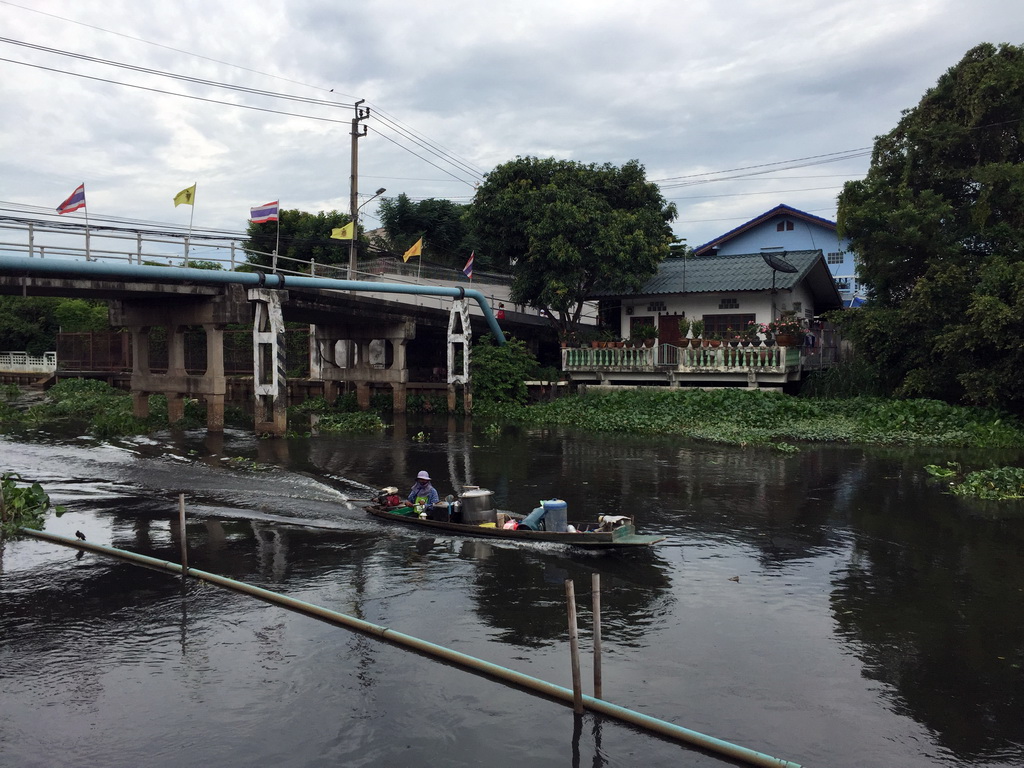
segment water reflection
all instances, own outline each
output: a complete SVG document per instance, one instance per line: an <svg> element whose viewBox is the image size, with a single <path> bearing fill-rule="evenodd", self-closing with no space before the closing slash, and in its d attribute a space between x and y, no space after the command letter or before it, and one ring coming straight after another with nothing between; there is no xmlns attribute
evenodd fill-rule
<svg viewBox="0 0 1024 768"><path fill-rule="evenodd" d="M940 503L921 504L921 498L934 495L921 473L893 472L888 492L882 497L867 484L853 487L850 499L851 521L856 531L847 566L835 581L832 603L839 632L855 644L867 677L891 685L896 710L910 713L931 730L942 745L963 761L998 760L1021 754L1020 724L1024 706L1024 652L1020 630L1024 625L1024 571L1020 568L1024 539L1019 519L978 521L950 499L939 497Z"/></svg>
<svg viewBox="0 0 1024 768"><path fill-rule="evenodd" d="M657 616L669 610L673 602L669 590L670 581L657 555L649 552L610 553L594 556L574 555L563 550L548 552L541 546L519 547L496 546L486 541L466 540L460 546L461 555L478 561L472 593L478 615L490 626L500 631L500 640L513 646L528 648L563 641L567 625L564 584L567 579L575 581L579 601L581 636L593 622L585 620L590 602L589 591L593 573L602 575L602 623L613 632L618 642L629 646Z"/></svg>
<svg viewBox="0 0 1024 768"><path fill-rule="evenodd" d="M824 446L791 454L683 443L665 438L626 438L517 427L495 435L469 431L465 422L436 417L397 420L392 434L258 440L247 434L168 433L165 440L108 445L67 442L2 444L14 470L43 481L59 503L70 506L70 532L80 525L90 540L177 561L177 493L187 493L190 565L305 597L359 617L492 656L558 668L566 635L565 578L577 583L583 639L590 629L590 575L601 574L603 634L612 645L632 650L615 690L687 723L706 714L709 732L739 732L754 746L831 765L1011 765L1024 759L1019 724L1024 718L1024 512L966 504L928 481L920 467L939 460L934 454ZM396 654L357 634L298 642L288 621L254 610L244 599L173 579L126 564L13 543L0 552L0 676L11 708L66 688L69 707L112 729L119 714L102 713L121 665L159 668L158 676L182 674L195 695L214 695L202 672L236 654L235 691L258 688L265 676L316 655L318 664L292 673L314 688L327 663L352 674L352 680L331 679L350 698L355 731L374 744L383 716L408 698L432 708L430 687L391 679ZM509 544L421 533L373 520L349 501L383 485L406 485L420 468L432 473L442 494L468 483L491 488L499 507L523 511L552 496L567 500L570 519L623 511L636 514L640 529L665 534L669 541L648 552L588 554L551 545ZM581 718L551 736L580 765L591 754ZM600 742L600 720L594 719L593 765L616 762L614 740ZM439 685L445 673L401 660ZM159 665L171 644L177 672ZM855 655L849 675L835 671Z"/></svg>

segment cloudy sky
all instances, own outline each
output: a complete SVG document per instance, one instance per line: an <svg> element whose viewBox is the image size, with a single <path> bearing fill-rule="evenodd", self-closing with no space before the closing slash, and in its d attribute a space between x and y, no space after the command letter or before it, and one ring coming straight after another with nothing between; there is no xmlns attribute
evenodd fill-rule
<svg viewBox="0 0 1024 768"><path fill-rule="evenodd" d="M0 210L3 215L47 215L84 180L90 218L111 217L187 227L191 210L171 203L176 192L197 182L194 227L244 232L250 207L280 198L283 208L348 211L352 106L360 98L370 110L367 136L359 140L359 185L363 201L379 187L417 199L441 197L467 203L488 170L521 154L617 165L636 157L679 209L676 234L696 246L783 202L830 219L843 181L865 175L872 138L891 129L943 72L979 42L1024 44L1024 15L1019 0L642 0L630 4L603 0L420 0L293 0L272 4L202 0L152 3L139 0L0 0L0 80L3 94L0 139ZM363 225L375 226L375 202L363 209Z"/></svg>

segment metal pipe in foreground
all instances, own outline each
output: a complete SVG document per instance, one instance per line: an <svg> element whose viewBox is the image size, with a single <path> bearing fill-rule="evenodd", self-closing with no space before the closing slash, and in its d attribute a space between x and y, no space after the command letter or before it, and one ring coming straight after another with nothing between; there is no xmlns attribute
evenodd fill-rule
<svg viewBox="0 0 1024 768"><path fill-rule="evenodd" d="M571 690L400 632L249 584L193 568L183 569L179 564L127 551L40 531L21 528L21 533L58 544L127 560L160 570L186 575L254 596L264 600L356 630L519 686L571 704L575 696ZM662 735L677 740L757 766L772 768L802 768L799 764L777 758L585 695L582 702L586 708Z"/></svg>
<svg viewBox="0 0 1024 768"><path fill-rule="evenodd" d="M0 254L0 271L15 275L56 275L89 278L106 277L143 280L204 283L209 284L237 284L263 288L280 289L288 287L341 290L364 292L440 296L471 299L478 304L491 331L500 345L504 345L506 340L488 301L481 291L469 288L348 280L271 274L154 266L52 259L28 259Z"/></svg>

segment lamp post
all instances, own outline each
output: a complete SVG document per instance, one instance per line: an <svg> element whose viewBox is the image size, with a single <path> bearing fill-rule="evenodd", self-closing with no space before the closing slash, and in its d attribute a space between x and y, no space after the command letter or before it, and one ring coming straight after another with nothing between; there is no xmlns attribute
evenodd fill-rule
<svg viewBox="0 0 1024 768"><path fill-rule="evenodd" d="M352 237L350 241L349 263L347 279L351 280L355 280L357 262L356 261L356 244L358 232L358 214L362 207L386 192L386 188L381 187L371 197L354 209L353 216L353 226Z"/></svg>

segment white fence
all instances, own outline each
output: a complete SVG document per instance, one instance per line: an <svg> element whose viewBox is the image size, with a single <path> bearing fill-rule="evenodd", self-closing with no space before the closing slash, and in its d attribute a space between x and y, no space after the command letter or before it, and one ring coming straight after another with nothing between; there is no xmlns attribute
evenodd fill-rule
<svg viewBox="0 0 1024 768"><path fill-rule="evenodd" d="M57 366L57 357L56 352L46 352L40 356L34 356L22 351L1 351L0 356L0 372L7 373L33 373L46 374L55 373Z"/></svg>

